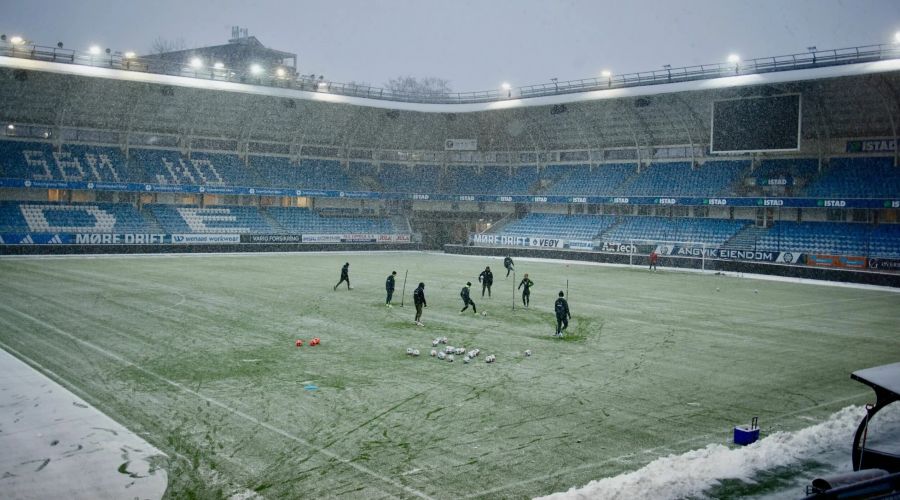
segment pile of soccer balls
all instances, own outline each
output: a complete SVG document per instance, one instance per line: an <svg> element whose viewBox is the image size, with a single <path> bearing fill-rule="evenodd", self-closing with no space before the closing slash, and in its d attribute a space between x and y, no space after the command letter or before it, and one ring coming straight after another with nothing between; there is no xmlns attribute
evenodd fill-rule
<svg viewBox="0 0 900 500"><path fill-rule="evenodd" d="M475 348L467 351L465 347L455 347L448 344L448 337L441 337L432 340L432 346L434 348L430 350L430 356L440 360L454 362L456 356L463 356L463 363L468 364L480 355L481 349ZM406 350L406 355L415 357L420 355L419 350L409 346ZM484 357L486 363L492 363L496 362L496 356L492 354ZM532 353L531 349L524 351L525 357L530 357ZM445 347L438 347L441 345Z"/></svg>

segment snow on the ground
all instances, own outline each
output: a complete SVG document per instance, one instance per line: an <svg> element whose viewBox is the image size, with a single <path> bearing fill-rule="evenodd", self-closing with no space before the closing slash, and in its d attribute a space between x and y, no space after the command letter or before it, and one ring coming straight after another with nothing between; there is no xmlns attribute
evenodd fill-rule
<svg viewBox="0 0 900 500"><path fill-rule="evenodd" d="M723 480L732 479L752 482L758 473L827 456L839 456L844 463L834 465L849 471L850 465L850 448L856 429L866 412L861 406L847 406L820 423L794 432L775 432L746 447L731 447L720 444L713 444L681 454L662 457L633 472L593 481L582 487L574 487L565 492L556 493L542 498L550 500L591 499L628 499L637 498L674 499L704 496L704 492L717 485ZM875 418L895 429L900 425L900 412L895 408L887 408Z"/></svg>

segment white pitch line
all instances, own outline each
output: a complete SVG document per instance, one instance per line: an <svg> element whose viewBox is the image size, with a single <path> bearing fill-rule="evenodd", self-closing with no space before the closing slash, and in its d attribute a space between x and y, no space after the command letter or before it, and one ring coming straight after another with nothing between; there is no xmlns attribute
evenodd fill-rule
<svg viewBox="0 0 900 500"><path fill-rule="evenodd" d="M424 493L373 471L323 448L316 446L309 442L239 410L232 408L214 398L209 397L132 362L88 341L79 338L53 325L22 311L10 307L4 304L0 304L0 308L29 320L96 351L120 363L135 369L184 392L190 394L237 416L277 434L303 445L328 457L339 461L363 473L420 498L434 500Z"/></svg>
<svg viewBox="0 0 900 500"><path fill-rule="evenodd" d="M531 478L512 483L510 483L480 492L469 494L462 498L475 498L505 490L514 487L538 481L543 481L548 479L575 471L595 468L608 463L620 461L632 457L643 454L651 453L657 450L664 449L669 449L670 447L702 440L702 439L717 435L713 433L707 433L682 440L653 447L610 458L597 462L582 465L570 468L538 477ZM773 418L775 421L814 409L835 404L862 397L865 393L841 398L783 414Z"/></svg>

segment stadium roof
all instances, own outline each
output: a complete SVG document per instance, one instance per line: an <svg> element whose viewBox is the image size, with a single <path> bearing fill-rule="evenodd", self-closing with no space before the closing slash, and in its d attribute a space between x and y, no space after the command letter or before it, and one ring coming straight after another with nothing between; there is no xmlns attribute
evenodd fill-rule
<svg viewBox="0 0 900 500"><path fill-rule="evenodd" d="M803 95L802 132L806 141L822 141L837 138L896 136L900 117L900 59L671 83L469 104L438 104L394 102L300 90L5 57L0 57L0 121L110 130L224 138L242 141L269 141L296 144L318 144L349 148L443 151L446 138L475 138L481 151L539 151L671 145L709 145L711 102L725 98L792 93Z"/></svg>

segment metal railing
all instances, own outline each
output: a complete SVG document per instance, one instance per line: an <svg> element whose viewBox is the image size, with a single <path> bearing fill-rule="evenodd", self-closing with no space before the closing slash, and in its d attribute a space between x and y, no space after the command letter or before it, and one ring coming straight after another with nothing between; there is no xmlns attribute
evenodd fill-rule
<svg viewBox="0 0 900 500"><path fill-rule="evenodd" d="M732 76L824 67L900 58L900 44L882 44L751 59L734 63L717 63L613 75L609 76L523 86L510 89L469 92L437 93L405 92L370 86L332 82L300 75L260 73L234 68L194 67L181 61L168 61L154 57L128 57L118 52L110 52L97 54L27 43L15 44L0 41L0 55L38 60L213 80L234 82L389 101L432 104L457 104L480 103L612 89L709 79Z"/></svg>

